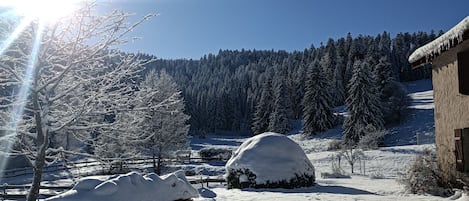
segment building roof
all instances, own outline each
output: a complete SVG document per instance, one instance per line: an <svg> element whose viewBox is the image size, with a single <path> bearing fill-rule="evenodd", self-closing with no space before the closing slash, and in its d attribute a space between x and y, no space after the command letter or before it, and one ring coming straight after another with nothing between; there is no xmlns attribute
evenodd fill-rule
<svg viewBox="0 0 469 201"><path fill-rule="evenodd" d="M419 48L412 53L409 57L409 62L415 67L431 62L431 60L440 54L461 43L469 38L469 16L468 16L444 34L439 37L431 42Z"/></svg>

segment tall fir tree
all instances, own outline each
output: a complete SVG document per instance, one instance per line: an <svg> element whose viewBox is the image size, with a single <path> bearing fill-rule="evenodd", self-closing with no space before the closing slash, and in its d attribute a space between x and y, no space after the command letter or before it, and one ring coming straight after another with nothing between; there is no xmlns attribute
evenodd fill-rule
<svg viewBox="0 0 469 201"><path fill-rule="evenodd" d="M325 78L323 68L320 67L317 62L313 62L308 69L305 95L303 101L303 110L304 126L303 124L304 135L309 136L314 135L318 132L324 131L332 127L334 123L333 105L332 98L329 91L330 87L329 82Z"/></svg>
<svg viewBox="0 0 469 201"><path fill-rule="evenodd" d="M283 75L278 75L276 80L273 81L274 86L272 107L272 112L270 113L268 130L272 132L278 132L276 133L286 134L289 130L290 126L289 121L289 111L290 107L288 105L289 101L287 93L287 88L285 79Z"/></svg>
<svg viewBox="0 0 469 201"><path fill-rule="evenodd" d="M348 86L348 96L346 100L346 105L349 113L344 122L344 142L349 145L355 145L361 138L367 134L367 128L371 127L375 130L381 130L384 126L383 114L381 112L379 96L376 91L376 85L370 71L372 71L367 61L363 61L357 60L354 64L353 74Z"/></svg>
<svg viewBox="0 0 469 201"><path fill-rule="evenodd" d="M253 118L252 129L255 135L262 133L268 130L270 117L270 114L272 110L272 103L271 105L272 99L271 82L270 78L266 78L262 86L262 90L260 99L256 106Z"/></svg>
<svg viewBox="0 0 469 201"><path fill-rule="evenodd" d="M407 104L407 93L403 85L396 81L393 75L392 68L387 56L384 56L379 59L379 63L375 67L373 71L373 75L377 86L377 91L381 104L380 104L382 109L383 117L386 123L396 122L400 120L403 113Z"/></svg>

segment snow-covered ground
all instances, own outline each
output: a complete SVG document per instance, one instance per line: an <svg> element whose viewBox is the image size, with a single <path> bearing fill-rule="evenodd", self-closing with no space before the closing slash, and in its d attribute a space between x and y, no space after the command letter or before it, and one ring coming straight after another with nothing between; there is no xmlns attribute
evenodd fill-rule
<svg viewBox="0 0 469 201"><path fill-rule="evenodd" d="M252 189L244 190L232 189L228 190L225 186L219 184L204 188L199 190L201 197L195 200L235 200L239 201L250 200L367 200L449 200L451 199L428 195L414 195L405 193L403 187L396 180L413 158L425 148L434 149L433 91L430 80L422 80L405 84L411 100L406 118L398 125L389 127L390 134L386 139L387 146L376 150L364 151L367 160L355 165L355 173L348 179L321 178L321 173L331 172L331 156L336 152L327 150L330 142L341 137L342 128L338 127L321 134L317 138L305 139L297 132L288 136L304 149L316 170L317 186L313 187L289 190L283 189ZM203 147L210 146L224 147L233 149L245 139L241 137L236 138L231 136L226 138L222 136L208 135L206 141L226 142L214 145L206 144L198 140L194 145ZM346 173L350 174L350 166L343 160L340 165ZM383 177L380 179L371 179L371 175Z"/></svg>
<svg viewBox="0 0 469 201"><path fill-rule="evenodd" d="M321 178L321 173L331 172L331 156L336 152L327 150L330 142L341 137L342 128L338 127L321 134L317 138L305 139L301 136L299 128L287 136L300 145L315 168L317 186L298 189L249 189L243 190L233 189L227 190L225 184L210 183L209 187L198 184L193 186L200 192L200 197L194 200L199 201L215 200L219 201L228 200L232 201L257 200L276 200L280 201L301 200L449 200L451 199L427 195L414 195L404 193L403 186L396 182L396 178L405 170L406 166L422 149L427 148L434 150L433 95L430 79L406 84L411 101L406 119L398 125L389 127L390 135L386 137L386 146L376 150L364 151L367 160L355 165L355 174L350 174L350 166L343 160L341 164L342 169L352 177L347 179ZM207 135L205 139L194 137L190 143L194 153L203 148L224 148L234 150L244 142L250 136L222 135ZM221 177L225 173L224 162L197 162L195 163L172 166L176 169L191 170L197 174L193 176L187 176L189 180L210 177ZM61 180L59 181L50 181L47 183L66 183L71 181ZM379 179L370 179L371 175L382 177Z"/></svg>

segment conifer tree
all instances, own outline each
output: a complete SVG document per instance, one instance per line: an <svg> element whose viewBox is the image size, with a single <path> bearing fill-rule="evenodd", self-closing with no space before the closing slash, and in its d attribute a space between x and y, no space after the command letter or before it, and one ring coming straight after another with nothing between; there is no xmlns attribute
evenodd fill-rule
<svg viewBox="0 0 469 201"><path fill-rule="evenodd" d="M346 144L353 145L357 143L363 136L367 134L365 128L372 127L376 130L382 129L384 125L383 115L381 111L379 97L376 91L376 85L371 75L370 67L367 61L362 62L358 60L354 63L353 74L349 84L348 96L346 100L346 105L349 113L344 122L344 139Z"/></svg>
<svg viewBox="0 0 469 201"><path fill-rule="evenodd" d="M386 123L397 121L399 121L401 117L407 103L407 94L405 88L398 82L397 82L393 76L392 68L387 56L380 57L379 63L375 67L373 73L375 81L377 85L377 91L381 104L380 104L382 109L383 117Z"/></svg>
<svg viewBox="0 0 469 201"><path fill-rule="evenodd" d="M287 95L287 91L285 81L281 76L277 76L277 78L274 82L274 86L272 107L272 111L269 117L269 125L268 130L274 132L285 134L289 131L289 109L288 104L289 100Z"/></svg>
<svg viewBox="0 0 469 201"><path fill-rule="evenodd" d="M271 101L272 101L271 82L269 78L268 79L267 77L262 86L262 90L260 99L258 103L256 104L256 108L254 113L252 126L252 130L254 133L254 135L262 133L268 130L270 117L270 114L272 110Z"/></svg>
<svg viewBox="0 0 469 201"><path fill-rule="evenodd" d="M306 88L305 96L303 100L303 114L304 122L303 129L305 135L310 136L315 134L319 132L325 131L333 126L334 118L333 110L332 105L333 104L331 96L329 92L330 87L329 83L325 78L323 69L319 66L317 62L313 62L309 67L307 75Z"/></svg>

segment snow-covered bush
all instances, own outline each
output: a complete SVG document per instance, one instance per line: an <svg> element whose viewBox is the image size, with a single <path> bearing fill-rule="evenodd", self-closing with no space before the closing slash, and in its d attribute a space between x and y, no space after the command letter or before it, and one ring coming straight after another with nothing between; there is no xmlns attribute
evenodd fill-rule
<svg viewBox="0 0 469 201"><path fill-rule="evenodd" d="M344 170L341 167L341 162L343 158L344 157L342 152L338 152L336 153L331 155L331 172L322 172L321 174L321 178L351 178L350 175L346 174Z"/></svg>
<svg viewBox="0 0 469 201"><path fill-rule="evenodd" d="M439 172L436 164L435 157L429 149L424 149L421 154L417 155L408 167L404 174L400 175L398 182L404 185L405 191L409 193L418 194L427 194L440 195L441 189L438 185Z"/></svg>
<svg viewBox="0 0 469 201"><path fill-rule="evenodd" d="M223 160L227 160L231 157L232 153L232 150L227 148L220 148L209 147L205 148L201 148L203 149L199 150L199 154L202 159L207 161L209 160L218 159Z"/></svg>
<svg viewBox="0 0 469 201"><path fill-rule="evenodd" d="M193 188L184 175L184 172L179 171L161 177L153 173L144 176L138 173L134 172L109 178L108 180L103 180L92 178L86 178L77 183L71 190L59 195L46 199L48 201L133 201L154 201L155 199L161 201L186 200L199 197L197 190Z"/></svg>
<svg viewBox="0 0 469 201"><path fill-rule="evenodd" d="M371 179L384 179L387 177L384 174L382 169L380 167L379 169L371 173L369 177Z"/></svg>
<svg viewBox="0 0 469 201"><path fill-rule="evenodd" d="M336 139L332 139L334 140L331 140L328 144L327 150L329 151L333 151L340 150L342 147L342 140Z"/></svg>
<svg viewBox="0 0 469 201"><path fill-rule="evenodd" d="M314 167L300 146L292 140L284 135L275 133L268 132L253 137L245 141L236 151L226 165L226 177L229 188L241 188L245 187L258 188L295 188L313 186L315 182L315 176Z"/></svg>
<svg viewBox="0 0 469 201"><path fill-rule="evenodd" d="M379 146L383 144L384 138L387 133L387 131L385 130L377 130L371 126L369 124L365 129L365 135L361 137L358 143L358 147L365 150L373 149L377 149Z"/></svg>
<svg viewBox="0 0 469 201"><path fill-rule="evenodd" d="M333 162L332 165L330 174L329 172L322 172L321 174L321 178L351 178L351 176L344 171L336 162Z"/></svg>

